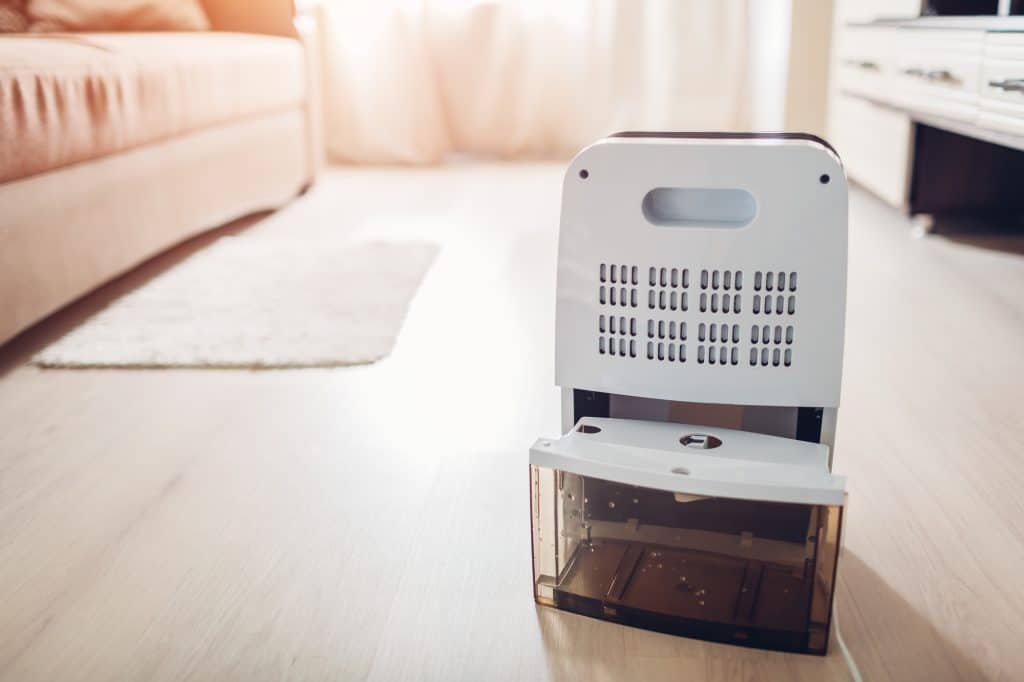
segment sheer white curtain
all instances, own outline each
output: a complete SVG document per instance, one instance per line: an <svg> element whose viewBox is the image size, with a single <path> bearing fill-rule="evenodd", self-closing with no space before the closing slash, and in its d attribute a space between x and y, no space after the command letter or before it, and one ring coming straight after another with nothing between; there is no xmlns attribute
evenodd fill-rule
<svg viewBox="0 0 1024 682"><path fill-rule="evenodd" d="M325 0L324 89L328 151L335 161L432 164L451 152L480 153L512 158L566 156L608 132L624 129L734 129L747 127L749 119L747 32L748 0L380 0Z"/></svg>

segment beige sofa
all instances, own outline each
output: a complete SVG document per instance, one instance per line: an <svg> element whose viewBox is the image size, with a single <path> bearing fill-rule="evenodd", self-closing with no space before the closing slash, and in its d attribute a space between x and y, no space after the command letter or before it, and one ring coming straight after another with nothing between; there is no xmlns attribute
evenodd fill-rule
<svg viewBox="0 0 1024 682"><path fill-rule="evenodd" d="M316 69L315 23L293 15L291 0L260 0L240 5L232 0L207 0L205 4L214 31L198 33L116 33L18 34L0 37L0 344L75 299L178 242L253 211L280 207L313 182L322 164Z"/></svg>

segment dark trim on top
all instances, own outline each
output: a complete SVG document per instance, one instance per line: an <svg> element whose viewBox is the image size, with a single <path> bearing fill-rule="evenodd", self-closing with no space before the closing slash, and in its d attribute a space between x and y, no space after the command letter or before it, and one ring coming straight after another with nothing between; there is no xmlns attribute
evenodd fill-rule
<svg viewBox="0 0 1024 682"><path fill-rule="evenodd" d="M680 139L767 139L802 140L820 144L840 159L839 154L831 144L817 135L801 132L711 132L707 131L699 132L673 131L621 131L607 136L611 138L657 138Z"/></svg>

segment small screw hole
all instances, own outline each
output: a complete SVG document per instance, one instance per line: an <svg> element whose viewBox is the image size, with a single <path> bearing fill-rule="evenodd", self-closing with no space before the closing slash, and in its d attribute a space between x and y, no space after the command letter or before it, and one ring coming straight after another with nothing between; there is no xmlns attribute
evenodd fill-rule
<svg viewBox="0 0 1024 682"><path fill-rule="evenodd" d="M587 179L589 176L589 171L585 169L581 169L579 172L579 177L582 179Z"/></svg>
<svg viewBox="0 0 1024 682"><path fill-rule="evenodd" d="M830 176L827 174L822 174L819 178L819 182L822 184L828 184L830 181Z"/></svg>

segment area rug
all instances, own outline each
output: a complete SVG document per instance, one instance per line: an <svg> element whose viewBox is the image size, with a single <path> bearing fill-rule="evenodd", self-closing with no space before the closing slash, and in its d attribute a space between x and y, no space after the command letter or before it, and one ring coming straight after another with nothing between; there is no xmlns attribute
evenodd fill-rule
<svg viewBox="0 0 1024 682"><path fill-rule="evenodd" d="M114 302L37 354L31 362L39 367L64 368L276 368L331 367L371 363L390 353L411 301L439 248L427 242L388 242L336 243L323 239L305 240L265 234L224 237Z"/></svg>

